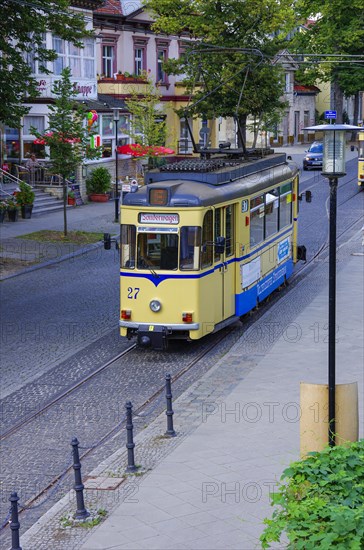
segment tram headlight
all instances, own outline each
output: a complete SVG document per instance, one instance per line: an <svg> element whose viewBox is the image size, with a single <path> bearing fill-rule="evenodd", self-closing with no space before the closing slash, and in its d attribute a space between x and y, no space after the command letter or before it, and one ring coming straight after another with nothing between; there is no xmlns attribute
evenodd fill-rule
<svg viewBox="0 0 364 550"><path fill-rule="evenodd" d="M159 312L161 309L161 303L157 300L152 300L149 305L150 309L154 312Z"/></svg>

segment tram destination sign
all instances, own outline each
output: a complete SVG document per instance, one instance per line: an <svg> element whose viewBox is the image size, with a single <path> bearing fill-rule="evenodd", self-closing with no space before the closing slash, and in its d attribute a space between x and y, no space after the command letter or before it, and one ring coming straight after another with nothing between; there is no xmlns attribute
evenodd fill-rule
<svg viewBox="0 0 364 550"><path fill-rule="evenodd" d="M324 116L325 119L336 119L337 117L337 111L335 110L326 110Z"/></svg>
<svg viewBox="0 0 364 550"><path fill-rule="evenodd" d="M179 224L179 215L174 213L140 213L139 218L139 223L144 223L173 224Z"/></svg>

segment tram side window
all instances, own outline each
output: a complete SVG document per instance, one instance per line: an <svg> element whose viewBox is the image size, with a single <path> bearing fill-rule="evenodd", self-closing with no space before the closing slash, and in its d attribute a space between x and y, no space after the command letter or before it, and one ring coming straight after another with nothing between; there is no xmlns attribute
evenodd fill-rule
<svg viewBox="0 0 364 550"><path fill-rule="evenodd" d="M280 189L280 199L279 230L291 224L292 222L292 182L281 186Z"/></svg>
<svg viewBox="0 0 364 550"><path fill-rule="evenodd" d="M182 227L180 234L180 270L198 270L200 258L199 259L201 244L201 227Z"/></svg>
<svg viewBox="0 0 364 550"><path fill-rule="evenodd" d="M221 211L221 209L220 208L219 208L215 210L215 216L214 237L214 242L216 242L217 238L218 237L222 235ZM214 261L216 262L220 262L220 253L215 250L214 253Z"/></svg>
<svg viewBox="0 0 364 550"><path fill-rule="evenodd" d="M274 189L265 194L265 239L278 232L278 223L279 201L279 189Z"/></svg>
<svg viewBox="0 0 364 550"><path fill-rule="evenodd" d="M231 256L234 252L234 210L232 205L226 207L226 245L225 252L226 256Z"/></svg>
<svg viewBox="0 0 364 550"><path fill-rule="evenodd" d="M203 223L202 232L202 242L201 265L202 268L212 265L213 257L213 245L212 247L213 239L213 214L211 210L206 212Z"/></svg>
<svg viewBox="0 0 364 550"><path fill-rule="evenodd" d="M123 224L121 227L121 237L120 239L121 243L120 264L122 268L126 268L130 269L135 268L135 256L136 234L136 227L133 225L127 225Z"/></svg>
<svg viewBox="0 0 364 550"><path fill-rule="evenodd" d="M265 208L264 199L264 195L261 195L250 200L250 245L252 248L264 240L264 216Z"/></svg>

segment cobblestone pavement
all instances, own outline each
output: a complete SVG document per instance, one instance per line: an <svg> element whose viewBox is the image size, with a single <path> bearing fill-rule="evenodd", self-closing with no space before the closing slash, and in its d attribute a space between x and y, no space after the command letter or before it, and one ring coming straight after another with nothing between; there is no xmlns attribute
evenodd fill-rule
<svg viewBox="0 0 364 550"><path fill-rule="evenodd" d="M244 332L240 332L240 338L232 353L223 354L221 359L216 361L207 375L196 381L174 402L176 438L165 438L166 422L164 413L143 430L137 428L136 447L136 463L141 465L140 476L125 476L126 452L123 446L91 472L85 482L88 488L85 492L85 496L87 508L95 513L99 509L107 510L109 516L117 506L137 504L140 485L146 482L149 471L153 469L202 424L203 403L220 403L233 392L242 380L254 371L282 335L285 342L293 348L303 336L299 331L311 329L296 324L297 317L327 285L327 262L316 263L308 277L295 284L294 299L289 291L276 303L274 308L267 308L258 321L254 323ZM66 550L80 549L84 540L89 536L90 531L75 527L66 529L61 527L61 518L71 516L75 509L74 497L70 492L33 527L22 538L23 550L44 550L50 546L55 550ZM353 239L341 246L338 256L338 273L345 268L350 255L361 251L360 236L357 229L353 234ZM110 491L90 487L100 487L100 482L116 487ZM121 540L117 548L139 548L138 544L123 544ZM326 338L325 328L320 321L320 342ZM341 327L338 322L338 334L345 334L349 327ZM144 418L135 418L134 424L144 423ZM220 453L225 454L229 451L225 447L220 449ZM314 327L316 320L314 316L309 319ZM200 457L203 453L203 449L195 449ZM215 442L218 452L219 444L218 438ZM220 434L223 446L225 438ZM271 479L270 483L276 483L276 479ZM225 547L229 547L228 540Z"/></svg>

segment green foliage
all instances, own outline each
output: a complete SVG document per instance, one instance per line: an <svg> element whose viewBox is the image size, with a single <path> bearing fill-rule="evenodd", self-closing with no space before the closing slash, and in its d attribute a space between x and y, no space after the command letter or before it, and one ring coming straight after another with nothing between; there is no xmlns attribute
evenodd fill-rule
<svg viewBox="0 0 364 550"><path fill-rule="evenodd" d="M0 200L0 211L2 212L7 211L8 207L7 201L5 200Z"/></svg>
<svg viewBox="0 0 364 550"><path fill-rule="evenodd" d="M11 211L18 210L19 208L15 197L13 198L6 199L7 207L7 211Z"/></svg>
<svg viewBox="0 0 364 550"><path fill-rule="evenodd" d="M273 512L272 519L265 519L264 522L267 526L260 538L263 548L269 548L269 543L280 541L281 534L285 532L290 542L289 548L308 550L316 548L328 550L333 547L343 550L359 550L364 547L364 439L346 446L340 446L326 449L321 452L311 453L306 459L292 464L284 472L281 479L287 481L280 485L278 492L272 495L272 504L280 507Z"/></svg>
<svg viewBox="0 0 364 550"><path fill-rule="evenodd" d="M318 79L337 83L341 91L347 96L354 95L360 90L364 90L364 69L361 63L353 63L358 59L352 58L351 62L342 63L324 56L328 54L341 54L343 59L348 55L364 55L364 41L363 0L352 0L349 6L346 0L297 0L296 7L298 16L302 24L317 14L315 23L305 27L303 31L296 34L293 39L292 46L296 51L314 54L322 54L322 63L312 61L303 68L299 79L311 85Z"/></svg>
<svg viewBox="0 0 364 550"><path fill-rule="evenodd" d="M182 59L168 61L164 69L172 74L186 74L185 82L188 90L193 96L191 103L196 103L191 112L207 118L225 117L235 115L244 120L249 114L260 118L263 113L272 114L277 111L282 111L281 97L283 92L282 68L272 61L275 54L285 48L285 38L288 32L294 25L294 14L291 0L223 0L216 2L207 2L203 0L145 0L145 5L158 15L154 28L161 32L181 34L188 32L197 39ZM202 99L208 92L212 92L206 99ZM228 52L222 48L231 48Z"/></svg>
<svg viewBox="0 0 364 550"><path fill-rule="evenodd" d="M21 206L26 205L30 205L34 204L35 194L32 189L31 186L24 182L20 182L19 187L20 191L16 193L16 200L18 205Z"/></svg>
<svg viewBox="0 0 364 550"><path fill-rule="evenodd" d="M53 61L56 57L55 51L47 49L43 41L44 32L50 31L55 35L79 45L82 38L91 35L90 31L86 31L84 16L80 13L69 10L70 0L32 0L32 2L17 2L5 0L0 0L1 13L0 40L0 93L0 121L12 127L20 127L20 118L30 110L22 104L26 98L33 98L40 94L37 90L37 80L32 76L31 59L38 60L41 74L48 74L45 66L47 61Z"/></svg>
<svg viewBox="0 0 364 550"><path fill-rule="evenodd" d="M86 181L86 185L87 193L90 194L94 193L98 194L102 194L107 192L111 187L111 175L109 171L104 167L98 167L93 170L89 176Z"/></svg>
<svg viewBox="0 0 364 550"><path fill-rule="evenodd" d="M131 138L131 142L147 146L161 146L165 144L167 132L166 124L166 120L161 120L164 116L164 111L160 104L161 94L154 85L151 80L147 78L147 74L143 72L142 77L147 80L147 84L143 88L143 92L139 93L134 89L130 99L126 100L126 105L132 116L132 127L128 134Z"/></svg>

